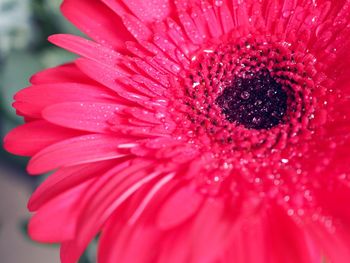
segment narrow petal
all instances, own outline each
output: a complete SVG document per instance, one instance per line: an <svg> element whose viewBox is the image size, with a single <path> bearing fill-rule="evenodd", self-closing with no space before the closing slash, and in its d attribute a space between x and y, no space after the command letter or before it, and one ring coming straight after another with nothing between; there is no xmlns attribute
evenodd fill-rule
<svg viewBox="0 0 350 263"><path fill-rule="evenodd" d="M75 131L54 125L42 120L37 121L33 121L26 124L21 125L14 129L5 137L4 142L4 148L8 151L15 154L23 156L31 156L35 154L40 151L40 150L60 141L68 139L82 134L79 132Z"/></svg>
<svg viewBox="0 0 350 263"><path fill-rule="evenodd" d="M149 22L160 21L166 18L170 13L170 4L168 0L152 0L148 1L138 0L123 0L122 2L142 21ZM105 0L106 4L108 2L112 2L111 0L107 1Z"/></svg>
<svg viewBox="0 0 350 263"><path fill-rule="evenodd" d="M34 156L30 161L28 165L28 172L32 174L38 174L46 172L59 167L75 165L99 161L119 158L125 156L126 154L121 152L117 147L119 143L126 143L127 140L113 136L97 134L93 134L89 135L86 135L62 141L45 148Z"/></svg>
<svg viewBox="0 0 350 263"><path fill-rule="evenodd" d="M81 218L85 218L81 222L77 234L77 239L71 242L62 244L61 253L63 263L75 262L80 256L83 251L91 240L98 232L101 227L116 209L137 190L145 184L159 175L159 172L149 172L147 168L151 163L141 161L117 173L110 173L114 177L106 176L107 182L101 182L105 185L99 188L98 192L96 188L89 191L95 194L88 204Z"/></svg>
<svg viewBox="0 0 350 263"><path fill-rule="evenodd" d="M162 233L153 223L155 215L159 207L163 202L163 197L167 195L178 183L173 180L174 175L173 173L160 178L157 178L137 191L129 200L125 207L116 212L108 221L102 231L100 242L98 257L99 262L136 262L134 263L156 262L158 251L152 249L161 243ZM150 220L153 224L148 224ZM129 214L133 215L129 218Z"/></svg>
<svg viewBox="0 0 350 263"><path fill-rule="evenodd" d="M215 262L215 261L222 251L224 242L227 237L233 222L236 219L233 217L228 221L224 214L227 213L227 207L223 199L219 199L215 200L207 199L200 209L193 220L191 228L188 233L190 241L192 245L191 255L195 263L204 262ZM175 254L175 251L171 252Z"/></svg>
<svg viewBox="0 0 350 263"><path fill-rule="evenodd" d="M287 214L287 211L283 211L283 209L275 207L269 214L267 222L269 222L265 226L269 234L265 233L267 239L269 244L274 244L268 250L271 258L277 263L282 261L288 263L300 262L301 263L317 263L322 262L322 254L320 249L303 228L304 226L294 221L292 217ZM284 235L281 235L282 231Z"/></svg>
<svg viewBox="0 0 350 263"><path fill-rule="evenodd" d="M236 262L243 263L276 263L281 261L274 261L274 257L279 251L275 253L275 248L268 247L268 243L267 243L269 235L267 231L266 218L266 214L262 212L258 212L254 215L249 215L246 217L242 216L241 220L237 220L232 226L230 234L230 242L228 242L226 246L227 256L230 258L235 258ZM271 251L272 256L270 259L268 256L269 251Z"/></svg>
<svg viewBox="0 0 350 263"><path fill-rule="evenodd" d="M119 85L117 82L118 79L126 76L125 72L119 71L119 67L112 68L110 67L106 67L105 65L99 64L87 59L82 58L77 61L77 63L80 69L85 73L90 76L95 80L99 82L117 93L120 97L127 104L131 102L135 102L142 103L149 100L149 98L145 96L123 89L123 86Z"/></svg>
<svg viewBox="0 0 350 263"><path fill-rule="evenodd" d="M135 39L139 41L148 40L150 39L152 35L152 31L136 17L128 13L125 13L122 17L123 22L125 26Z"/></svg>
<svg viewBox="0 0 350 263"><path fill-rule="evenodd" d="M348 201L350 197L350 186L348 178L342 178L341 182L330 187L328 181L324 182L324 187L318 190L316 194L319 203L323 209L324 215L322 221L322 215L320 216L320 220L311 224L311 231L314 239L323 249L330 262L343 263L347 262L350 257L350 249L349 245L350 239L350 209L346 206L344 206Z"/></svg>
<svg viewBox="0 0 350 263"><path fill-rule="evenodd" d="M100 1L98 0L64 0L61 9L66 18L89 36L93 38L96 41L104 45L114 48L118 48L123 50L125 41L133 39L124 26L120 18L111 10Z"/></svg>
<svg viewBox="0 0 350 263"><path fill-rule="evenodd" d="M143 214L145 211L146 213L149 211L146 211L151 202L155 199L159 199L159 196L162 196L161 192L167 191L166 186L168 188L176 174L174 173L169 173L171 174L165 176L162 178L157 181L159 182L154 182L154 185L150 185L152 186L143 193L140 189L138 196L142 195L142 200L136 200L137 204L135 210L136 211L133 211L132 215L128 221L129 224L134 224Z"/></svg>
<svg viewBox="0 0 350 263"><path fill-rule="evenodd" d="M28 203L28 209L31 211L36 211L43 205L56 196L76 186L85 182L93 177L103 174L117 164L117 160L113 160L109 161L105 161L93 163L78 165L70 167L62 168L57 171L49 176L35 191L32 195Z"/></svg>
<svg viewBox="0 0 350 263"><path fill-rule="evenodd" d="M314 223L309 225L307 230L309 234L321 250L322 248L323 255L329 262L342 263L347 263L350 256L350 251L348 245L350 241L349 236L349 232L347 229L345 233L342 233L342 229L335 233L326 228L323 223Z"/></svg>
<svg viewBox="0 0 350 263"><path fill-rule="evenodd" d="M188 234L189 228L177 228L170 231L171 235L169 235L162 239L160 239L161 248L158 253L158 262L165 262L170 263L185 262L198 263L194 257L192 257L192 251L187 248L193 248L193 244L191 239ZM206 253L208 251L202 251L203 257L207 259L207 261L204 260L200 263L204 263L215 262L210 258L206 258ZM164 232L160 233L164 235ZM151 259L149 262L152 263Z"/></svg>
<svg viewBox="0 0 350 263"><path fill-rule="evenodd" d="M161 234L158 230L145 224L129 225L126 224L117 218L113 218L105 228L101 235L98 257L98 262L105 263L117 262L122 263L146 263L157 262L157 252L155 249L159 244L159 238Z"/></svg>
<svg viewBox="0 0 350 263"><path fill-rule="evenodd" d="M58 46L68 50L84 57L89 58L97 62L108 65L113 66L117 60L122 58L121 54L117 52L112 49L105 47L102 45L78 36L71 35L65 34L57 34L49 37L49 41Z"/></svg>
<svg viewBox="0 0 350 263"><path fill-rule="evenodd" d="M42 115L44 119L50 122L64 127L86 131L101 133L109 133L110 124L108 124L108 120L116 116L117 113L121 111L124 107L117 104L106 103L86 102L69 102L65 103L55 104L48 107L43 111Z"/></svg>
<svg viewBox="0 0 350 263"><path fill-rule="evenodd" d="M168 199L164 201L164 205L160 209L157 220L157 224L160 229L169 229L182 223L187 220L196 213L202 203L203 197L197 193L195 189L194 190L192 185L183 187L170 196Z"/></svg>
<svg viewBox="0 0 350 263"><path fill-rule="evenodd" d="M202 44L204 40L204 36L201 33L197 27L195 23L187 12L183 12L179 14L179 18L182 25L188 37L192 42L194 44Z"/></svg>
<svg viewBox="0 0 350 263"><path fill-rule="evenodd" d="M81 211L80 201L82 197L91 184L91 181L87 181L72 189L61 194L44 205L37 212L31 219L29 223L28 230L30 237L36 241L49 243L58 242L62 242L74 238L77 221L77 217Z"/></svg>
<svg viewBox="0 0 350 263"><path fill-rule="evenodd" d="M46 84L52 83L53 84L69 82L72 83L72 82L88 84L96 84L95 82L80 71L74 63L68 63L63 65L51 68L41 71L37 73L31 77L30 81L33 85Z"/></svg>
<svg viewBox="0 0 350 263"><path fill-rule="evenodd" d="M35 85L22 90L15 95L15 103L13 105L20 114L36 118L41 118L42 111L48 106L69 101L72 102L109 102L116 98L114 93L102 87L78 83L54 83L50 84Z"/></svg>

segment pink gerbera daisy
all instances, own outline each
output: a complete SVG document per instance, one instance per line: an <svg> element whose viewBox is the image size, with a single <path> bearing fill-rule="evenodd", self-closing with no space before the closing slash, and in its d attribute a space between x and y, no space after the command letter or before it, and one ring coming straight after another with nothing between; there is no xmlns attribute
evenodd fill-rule
<svg viewBox="0 0 350 263"><path fill-rule="evenodd" d="M350 262L350 210L347 203L350 199L350 118L350 0L329 1L323 0L147 0L64 0L62 7L63 14L89 36L90 40L70 35L53 35L49 41L81 56L74 62L38 73L31 80L32 85L16 94L14 106L27 123L11 131L5 140L5 149L16 154L32 157L27 168L30 174L40 174L55 170L35 191L27 206L35 213L29 224L29 232L32 238L40 242L61 242L61 258L64 263L76 262L94 237L99 234L98 262L149 263L281 263L320 263L324 259L334 263Z"/></svg>

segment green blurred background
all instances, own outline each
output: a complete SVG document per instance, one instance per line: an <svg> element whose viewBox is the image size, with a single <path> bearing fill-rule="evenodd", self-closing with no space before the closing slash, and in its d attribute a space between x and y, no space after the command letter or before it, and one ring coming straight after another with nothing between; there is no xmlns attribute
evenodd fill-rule
<svg viewBox="0 0 350 263"><path fill-rule="evenodd" d="M75 59L74 55L54 46L46 40L49 35L57 33L64 33L81 34L60 14L59 7L62 0L0 0L0 124L1 145L5 135L8 131L22 123L22 119L16 115L12 106L14 94L19 90L29 85L28 80L35 72ZM44 177L32 177L26 174L25 169L27 159L9 155L1 146L0 151L0 262L7 263L44 263L59 262L59 245L38 244L30 240L26 233L26 226L30 215L26 208L27 201L31 193ZM94 249L90 247L80 262L94 262Z"/></svg>

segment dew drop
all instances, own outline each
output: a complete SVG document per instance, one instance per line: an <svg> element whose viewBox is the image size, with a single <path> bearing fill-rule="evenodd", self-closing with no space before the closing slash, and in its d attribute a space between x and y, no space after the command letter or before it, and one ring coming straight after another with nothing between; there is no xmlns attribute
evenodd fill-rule
<svg viewBox="0 0 350 263"><path fill-rule="evenodd" d="M201 84L198 82L194 82L192 85L193 88L197 87L197 86Z"/></svg>
<svg viewBox="0 0 350 263"><path fill-rule="evenodd" d="M245 100L249 99L250 95L251 94L247 91L243 91L241 94L241 98Z"/></svg>
<svg viewBox="0 0 350 263"><path fill-rule="evenodd" d="M215 0L215 3L214 1L215 6L219 7L223 5L223 0Z"/></svg>
<svg viewBox="0 0 350 263"><path fill-rule="evenodd" d="M287 10L282 13L282 17L287 18L291 15L291 11Z"/></svg>

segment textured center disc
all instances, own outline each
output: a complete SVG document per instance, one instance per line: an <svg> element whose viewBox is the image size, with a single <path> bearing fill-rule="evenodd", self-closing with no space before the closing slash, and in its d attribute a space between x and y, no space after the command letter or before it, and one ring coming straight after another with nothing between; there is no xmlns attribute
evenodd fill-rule
<svg viewBox="0 0 350 263"><path fill-rule="evenodd" d="M234 79L231 85L227 86L216 100L217 105L221 107L223 113L228 121L232 122L236 122L250 129L269 129L281 123L287 109L287 93L281 88L283 87L273 79L268 71L259 71L261 72L246 74L246 77L238 77Z"/></svg>

